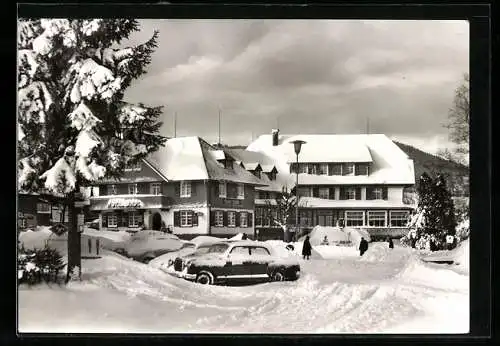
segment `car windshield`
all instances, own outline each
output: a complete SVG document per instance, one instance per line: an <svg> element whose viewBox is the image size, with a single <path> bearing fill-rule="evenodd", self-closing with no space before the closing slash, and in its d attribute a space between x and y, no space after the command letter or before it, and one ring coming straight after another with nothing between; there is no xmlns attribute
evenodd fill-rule
<svg viewBox="0 0 500 346"><path fill-rule="evenodd" d="M226 251L229 246L229 244L216 244L211 246L210 247L208 253L222 253Z"/></svg>
<svg viewBox="0 0 500 346"><path fill-rule="evenodd" d="M210 248L210 246L208 245L203 245L205 246L201 246L196 249L195 254L203 254L207 253Z"/></svg>

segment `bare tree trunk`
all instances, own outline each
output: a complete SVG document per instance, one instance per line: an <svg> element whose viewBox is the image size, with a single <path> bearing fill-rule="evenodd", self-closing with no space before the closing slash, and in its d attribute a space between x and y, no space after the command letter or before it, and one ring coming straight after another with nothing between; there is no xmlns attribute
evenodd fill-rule
<svg viewBox="0 0 500 346"><path fill-rule="evenodd" d="M68 200L69 227L68 232L68 258L67 273L66 282L76 278L74 277L73 272L75 269L78 280L81 278L81 236L79 231L77 221L78 223L78 209L80 208L75 207L75 193L74 191L70 193Z"/></svg>

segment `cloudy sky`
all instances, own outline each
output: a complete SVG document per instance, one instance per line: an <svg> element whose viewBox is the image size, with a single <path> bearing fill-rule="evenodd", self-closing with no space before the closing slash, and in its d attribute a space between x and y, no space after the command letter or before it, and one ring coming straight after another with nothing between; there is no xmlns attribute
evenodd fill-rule
<svg viewBox="0 0 500 346"><path fill-rule="evenodd" d="M222 115L221 135L223 143L246 145L258 135L268 133L279 124L281 133L366 133L368 120L370 133L381 133L431 152L448 145L446 129L442 127L452 100L454 90L469 69L469 27L466 21L372 21L306 20L141 20L141 30L131 38L132 42L146 41L156 28L160 32L159 45L153 56L147 73L129 89L126 96L131 101L165 106L163 117L163 134L173 136L173 117L177 111L177 136L199 135L210 142L217 142L219 107Z"/></svg>

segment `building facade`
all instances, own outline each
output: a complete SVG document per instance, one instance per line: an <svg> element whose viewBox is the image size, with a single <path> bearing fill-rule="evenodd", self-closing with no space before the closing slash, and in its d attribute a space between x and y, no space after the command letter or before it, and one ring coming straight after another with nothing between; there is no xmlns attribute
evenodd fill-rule
<svg viewBox="0 0 500 346"><path fill-rule="evenodd" d="M406 231L405 227L416 202L411 190L415 183L413 163L404 152L387 137L379 134L367 135L280 135L278 131L273 131L273 135L263 135L248 146L246 150L257 152L270 158L274 162L278 172L276 180L289 189L297 189L299 200L299 221L301 230L309 230L316 226L336 226L340 225L367 229L373 237L382 236L400 236ZM280 212L269 207L269 198L274 199L280 190L259 191L256 210L256 226L264 232L272 227L273 213ZM305 141L298 157L298 165L292 142L297 139ZM298 186L295 186L296 174L298 174Z"/></svg>
<svg viewBox="0 0 500 346"><path fill-rule="evenodd" d="M119 181L100 181L98 185L98 196L91 196L91 210L99 212L100 228L108 230L122 230L134 232L142 228L159 230L163 225L166 229L183 238L188 239L201 235L227 236L245 232L250 237L254 237L254 212L255 186L262 185L261 181L235 163L233 158L222 150L215 148L198 137L170 138L165 145L135 167L128 168L123 178Z"/></svg>

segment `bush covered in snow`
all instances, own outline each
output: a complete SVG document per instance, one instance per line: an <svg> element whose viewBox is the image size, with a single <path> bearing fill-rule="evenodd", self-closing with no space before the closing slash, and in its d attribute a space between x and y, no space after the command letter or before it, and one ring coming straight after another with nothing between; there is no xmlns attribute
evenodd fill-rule
<svg viewBox="0 0 500 346"><path fill-rule="evenodd" d="M461 241L462 241L469 238L470 234L470 229L469 220L468 218L463 220L457 225L456 230L456 237Z"/></svg>
<svg viewBox="0 0 500 346"><path fill-rule="evenodd" d="M65 266L61 255L55 250L46 247L42 249L26 250L22 246L18 253L18 283L21 284L26 283L31 285L43 282L59 282L60 278L59 273Z"/></svg>

